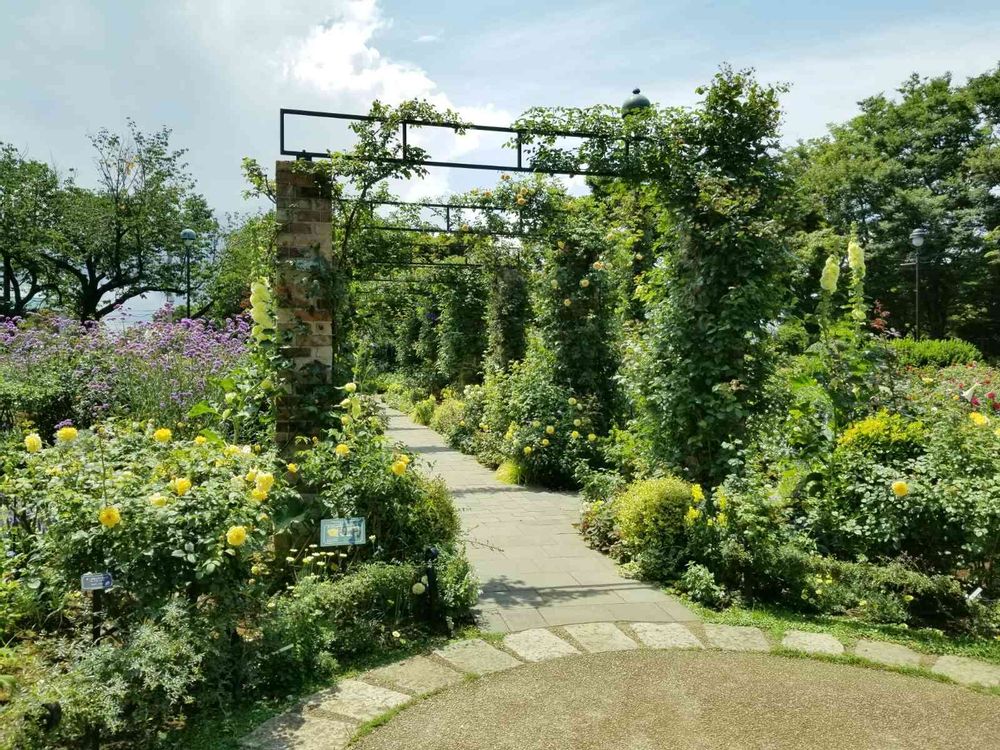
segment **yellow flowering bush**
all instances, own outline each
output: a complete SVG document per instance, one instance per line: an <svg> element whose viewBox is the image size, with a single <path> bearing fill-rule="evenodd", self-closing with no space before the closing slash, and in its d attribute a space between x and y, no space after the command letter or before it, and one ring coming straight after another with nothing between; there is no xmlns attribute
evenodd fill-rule
<svg viewBox="0 0 1000 750"><path fill-rule="evenodd" d="M56 433L56 441L62 443L68 443L76 440L78 436L78 432L77 428L70 426L65 426L58 429Z"/></svg>
<svg viewBox="0 0 1000 750"><path fill-rule="evenodd" d="M128 608L164 600L176 592L212 591L217 585L239 586L244 572L228 563L226 532L234 526L246 529L246 544L259 550L269 535L272 524L259 519L263 506L247 497L242 478L251 468L274 465L274 454L196 445L195 441L164 440L162 431L151 440L141 424L119 421L85 432L61 433L55 446L22 453L21 462L0 476L0 513L24 520L13 527L6 543L19 577L30 582L39 596L60 599L77 590L82 573L110 571L121 594L121 617L128 618ZM258 469L256 486L266 489L262 500L273 499L279 485L272 472Z"/></svg>

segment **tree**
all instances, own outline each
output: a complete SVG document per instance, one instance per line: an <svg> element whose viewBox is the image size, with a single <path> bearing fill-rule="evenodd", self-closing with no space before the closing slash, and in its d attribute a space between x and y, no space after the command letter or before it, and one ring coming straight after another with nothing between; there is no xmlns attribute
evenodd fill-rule
<svg viewBox="0 0 1000 750"><path fill-rule="evenodd" d="M921 334L936 337L957 335L977 341L985 350L1000 351L1000 256L997 251L1000 234L1000 67L959 86L953 85L950 75L925 79L913 74L900 88L898 101L880 94L861 101L861 114L844 124L833 126L828 137L798 145L786 158L786 164L796 180L802 212L799 217L805 232L832 230L845 238L854 226L869 255L868 293L894 313L893 320L912 331L916 327L914 294L919 293ZM926 243L919 251L919 287L916 287L915 254L908 235L917 226L929 229Z"/></svg>
<svg viewBox="0 0 1000 750"><path fill-rule="evenodd" d="M126 137L101 129L91 140L97 152L98 188L92 191L69 182L59 191L56 201L58 222L51 241L39 246L38 257L53 269L77 316L83 320L100 319L135 297L151 292L181 294L185 291L184 272L185 249L179 235L186 225L198 232L200 240L192 249L191 263L197 268L207 257L216 223L203 197L191 192L193 185L182 160L184 151L170 149L168 128L146 135L130 120Z"/></svg>
<svg viewBox="0 0 1000 750"><path fill-rule="evenodd" d="M56 225L56 201L59 185L58 175L47 164L26 159L12 146L0 143L0 273L3 279L3 295L0 301L0 314L19 317L44 302L58 301L60 291L59 284L35 249L50 240Z"/></svg>
<svg viewBox="0 0 1000 750"><path fill-rule="evenodd" d="M276 254L276 222L273 210L230 220L232 226L225 231L221 239L221 251L209 262L202 264L201 274L204 278L198 289L198 310L195 317L206 315L216 318L224 318L240 313L247 305L252 281L264 277L269 277L273 271Z"/></svg>

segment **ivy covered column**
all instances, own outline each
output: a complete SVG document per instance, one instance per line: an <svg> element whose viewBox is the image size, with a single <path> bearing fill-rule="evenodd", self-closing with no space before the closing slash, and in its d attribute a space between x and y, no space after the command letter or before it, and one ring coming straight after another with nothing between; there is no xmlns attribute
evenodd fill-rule
<svg viewBox="0 0 1000 750"><path fill-rule="evenodd" d="M276 165L276 214L278 222L276 288L277 318L282 354L287 360L283 393L277 405L276 439L279 446L289 445L296 435L311 435L319 425L314 416L322 412L321 394L330 383L333 358L332 311L322 300L319 275L330 268L332 256L332 213L330 188L318 175L295 169L295 162L279 161Z"/></svg>

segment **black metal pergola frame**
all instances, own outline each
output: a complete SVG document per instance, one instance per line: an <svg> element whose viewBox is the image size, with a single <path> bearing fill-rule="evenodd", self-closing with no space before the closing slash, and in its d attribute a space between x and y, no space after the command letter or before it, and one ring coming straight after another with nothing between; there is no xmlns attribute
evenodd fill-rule
<svg viewBox="0 0 1000 750"><path fill-rule="evenodd" d="M419 166L528 173L568 176L622 177L620 173L592 170L587 166L572 170L547 167L524 163L523 140L525 136L560 137L624 142L625 158L628 159L630 143L647 139L640 136L628 136L620 134L564 130L517 128L467 123L449 123L412 119L404 119L400 122L402 147L402 156L398 158L387 158L375 160L379 163L411 164ZM516 164L504 165L473 162L457 162L428 159L414 159L407 157L409 127L443 129L455 132L468 131L487 132L508 134L515 137ZM279 120L279 143L281 155L307 159L329 157L329 151L292 150L286 147L285 129L287 116L306 117L363 122L386 122L385 118L367 115L286 108L281 108Z"/></svg>
<svg viewBox="0 0 1000 750"><path fill-rule="evenodd" d="M525 163L524 136L560 137L623 142L625 159L629 157L630 143L649 139L643 137L609 133L505 127L467 123L447 123L414 119L404 119L400 121L401 158L368 159L374 163L408 164L416 166L539 174L552 176L621 178L624 174L590 169L586 164L577 169L561 169ZM409 127L446 129L456 132L471 131L508 134L514 137L516 164L495 164L411 158L408 154ZM516 209L500 206L418 201L414 202L348 197L336 199L342 202L358 201L368 205L411 206L445 211L445 227L389 225L364 227L365 230L399 232L452 234L521 238L540 236L524 232L523 220L518 215L518 232L510 232L472 228L453 228L451 210L469 210L514 213ZM279 154L305 160L329 158L330 151L293 150L286 147L286 117L306 117L357 122L385 122L386 118L367 115L288 108L281 108L279 118ZM367 263L370 268L421 268L446 270L493 267L492 264L470 263L396 262ZM421 283L423 280L370 278L353 280L364 282Z"/></svg>

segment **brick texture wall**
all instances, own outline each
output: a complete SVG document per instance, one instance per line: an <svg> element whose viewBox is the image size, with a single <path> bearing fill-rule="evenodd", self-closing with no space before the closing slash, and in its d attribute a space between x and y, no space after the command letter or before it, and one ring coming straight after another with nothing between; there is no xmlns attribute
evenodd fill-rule
<svg viewBox="0 0 1000 750"><path fill-rule="evenodd" d="M278 161L276 165L276 216L278 221L276 295L278 328L285 341L282 351L293 365L286 378L284 393L278 401L276 435L278 446L289 446L296 435L312 435L316 426L305 416L304 407L322 391L322 386L329 383L333 359L331 312L321 304L314 281L316 274L328 268L332 256L331 201L329 190L312 175L293 172L294 161Z"/></svg>

